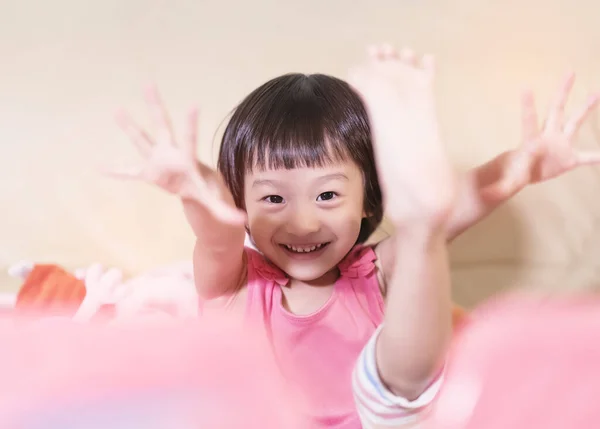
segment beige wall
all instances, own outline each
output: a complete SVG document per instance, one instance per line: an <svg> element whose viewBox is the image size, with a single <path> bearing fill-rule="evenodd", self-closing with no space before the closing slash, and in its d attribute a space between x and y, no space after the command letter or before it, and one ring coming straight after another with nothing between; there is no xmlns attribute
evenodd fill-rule
<svg viewBox="0 0 600 429"><path fill-rule="evenodd" d="M456 162L466 169L517 143L519 128L519 89L531 83L544 103L565 70L572 68L580 72L574 101L581 101L587 91L600 87L600 62L597 48L600 35L596 20L600 6L591 0L570 4L566 0L485 2L474 0L382 0L373 2L332 0L277 1L105 0L101 2L20 0L1 7L0 46L2 61L0 76L0 270L20 259L44 260L75 267L98 261L135 272L171 260L189 258L193 241L177 201L142 185L117 183L100 177L93 169L102 164L135 160L135 153L113 125L112 114L121 105L144 115L139 95L144 82L157 81L176 115L196 101L203 110L200 156L211 163L216 152L215 130L231 108L246 93L270 77L289 71L323 72L341 76L368 42L387 41L433 52L438 57L442 124ZM595 221L600 213L600 170L587 169L527 191L455 243L453 250L457 298L469 305L494 290L511 285L544 284L553 287L569 267L575 274L572 282L576 287L591 282L600 252L600 231ZM593 131L587 128L581 137L582 146L594 147Z"/></svg>

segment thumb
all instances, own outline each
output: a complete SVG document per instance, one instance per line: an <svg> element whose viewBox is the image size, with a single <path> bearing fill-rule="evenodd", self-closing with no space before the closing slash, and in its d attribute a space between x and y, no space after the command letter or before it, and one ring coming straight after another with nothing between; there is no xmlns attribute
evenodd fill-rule
<svg viewBox="0 0 600 429"><path fill-rule="evenodd" d="M480 191L480 195L482 200L487 204L497 204L508 199L518 192L519 188L514 181L502 180L487 186Z"/></svg>
<svg viewBox="0 0 600 429"><path fill-rule="evenodd" d="M214 217L220 220L225 223L232 225L245 225L247 217L245 212L224 202L221 200L215 200L209 205L207 207Z"/></svg>
<svg viewBox="0 0 600 429"><path fill-rule="evenodd" d="M510 198L521 190L530 182L532 162L532 152L525 148L514 153L506 162L506 167L502 169L501 176L499 180L484 189L482 192L487 198L506 199Z"/></svg>
<svg viewBox="0 0 600 429"><path fill-rule="evenodd" d="M214 218L231 225L244 225L246 222L246 213L236 207L225 202L220 196L216 195L208 189L206 183L200 182L196 187L190 190L189 195L187 195L183 198L195 201L205 207L205 208Z"/></svg>

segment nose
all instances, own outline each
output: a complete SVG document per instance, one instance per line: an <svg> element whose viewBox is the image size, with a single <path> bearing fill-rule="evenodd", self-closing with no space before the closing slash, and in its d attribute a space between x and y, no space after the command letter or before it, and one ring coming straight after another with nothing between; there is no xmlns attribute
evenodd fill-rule
<svg viewBox="0 0 600 429"><path fill-rule="evenodd" d="M305 207L295 207L291 210L291 214L288 218L286 228L288 233L300 237L306 236L319 231L321 226L321 223L315 210L317 209Z"/></svg>

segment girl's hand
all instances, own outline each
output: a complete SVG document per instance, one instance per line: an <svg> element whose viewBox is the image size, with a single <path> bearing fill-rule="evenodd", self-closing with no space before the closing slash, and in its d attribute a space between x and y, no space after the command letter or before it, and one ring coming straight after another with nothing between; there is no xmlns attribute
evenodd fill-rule
<svg viewBox="0 0 600 429"><path fill-rule="evenodd" d="M197 161L196 156L198 113L196 109L191 110L188 117L185 137L180 142L176 138L170 118L156 88L151 88L146 95L147 102L151 110L157 131L156 135L152 136L136 124L127 113L121 112L117 118L118 123L138 149L143 158L141 165L131 169L108 172L117 178L140 180L153 184L168 192L188 201L193 201L201 205L217 219L228 224L243 224L245 219L244 212L236 208L227 193L218 173Z"/></svg>
<svg viewBox="0 0 600 429"><path fill-rule="evenodd" d="M574 74L569 74L563 83L544 123L540 126L533 96L530 90L524 93L522 101L522 142L519 148L502 154L489 164L488 177L482 177L481 183L486 185L482 190L482 197L492 202L498 202L508 199L529 184L545 181L559 176L580 166L600 163L600 151L587 152L576 149L574 143L577 132L596 106L600 98L599 94L594 95L569 118L565 118L565 106L574 81ZM485 176L483 169L480 174Z"/></svg>
<svg viewBox="0 0 600 429"><path fill-rule="evenodd" d="M455 193L455 177L439 133L433 87L434 77L433 57L427 56L419 58L409 49L398 52L390 46L384 45L371 50L366 61L352 72L349 80L365 101L370 118L379 175L386 199L386 213L396 224L423 223L439 224L445 222L453 205Z"/></svg>

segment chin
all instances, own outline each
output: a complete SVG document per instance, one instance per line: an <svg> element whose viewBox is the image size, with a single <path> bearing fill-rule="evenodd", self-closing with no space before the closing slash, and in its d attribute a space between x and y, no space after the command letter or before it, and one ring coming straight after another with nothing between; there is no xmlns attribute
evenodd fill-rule
<svg viewBox="0 0 600 429"><path fill-rule="evenodd" d="M258 246L259 249L263 247L265 256L273 263L286 273L289 278L298 280L304 282L313 282L320 279L334 270L347 253L345 248L340 249L340 242L330 242L327 246L317 251L299 255L280 245L271 243L267 244L266 246Z"/></svg>
<svg viewBox="0 0 600 429"><path fill-rule="evenodd" d="M315 258L303 259L298 259L294 257L290 257L286 251L282 253L278 253L276 261L278 265L290 278L305 282L313 282L319 279L337 269L338 262L343 258L343 254L338 258L331 254L326 254Z"/></svg>
<svg viewBox="0 0 600 429"><path fill-rule="evenodd" d="M298 280L302 282L312 282L319 279L328 273L335 268L335 265L329 268L305 267L294 266L291 264L290 266L286 267L285 271L288 276L292 279Z"/></svg>

